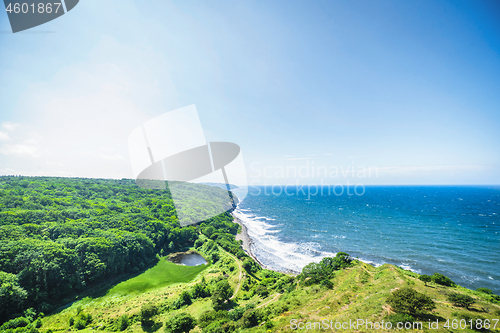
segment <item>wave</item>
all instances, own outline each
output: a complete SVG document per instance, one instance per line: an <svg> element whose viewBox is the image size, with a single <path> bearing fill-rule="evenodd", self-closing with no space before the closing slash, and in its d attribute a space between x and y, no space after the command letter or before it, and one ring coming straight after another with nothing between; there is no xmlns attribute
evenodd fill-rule
<svg viewBox="0 0 500 333"><path fill-rule="evenodd" d="M336 253L321 250L321 245L315 242L307 242L291 243L280 240L277 234L282 231L275 226L266 222L272 220L266 217L253 214L251 209L240 209L238 208L233 211L233 215L241 221L247 228L248 235L252 241L251 248L252 252L265 267L278 271L301 273L303 267L312 262L320 262L322 258L335 256ZM393 260L372 260L364 258L355 258L376 268ZM422 272L411 267L409 263L403 262L398 267L417 273ZM344 238L347 236L341 235L334 235L333 238Z"/></svg>
<svg viewBox="0 0 500 333"><path fill-rule="evenodd" d="M251 249L253 253L263 265L271 269L279 271L292 271L300 274L303 267L312 262L319 262L324 256L333 256L336 254L330 252L322 251L320 244L313 242L290 243L282 241L275 235L282 231L266 221L275 220L249 213L248 209L237 209L232 213L246 226L249 237L252 240Z"/></svg>

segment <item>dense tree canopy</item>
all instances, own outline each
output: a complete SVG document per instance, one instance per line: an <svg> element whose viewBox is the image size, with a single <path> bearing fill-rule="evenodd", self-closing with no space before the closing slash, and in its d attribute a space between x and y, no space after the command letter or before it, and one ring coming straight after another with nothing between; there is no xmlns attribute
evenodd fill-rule
<svg viewBox="0 0 500 333"><path fill-rule="evenodd" d="M174 204L168 190L151 190L139 188L133 180L119 180L0 176L0 323L17 316L27 307L34 307L37 311L50 312L54 307L85 288L98 285L108 279L125 273L141 271L157 262L156 254L164 255L192 246L202 232L236 255L239 249L226 233L236 234L239 226L232 222L232 216L227 212L199 224L181 228L177 218ZM197 184L205 192L207 197L223 199L224 189ZM186 189L186 198L194 185L190 184Z"/></svg>

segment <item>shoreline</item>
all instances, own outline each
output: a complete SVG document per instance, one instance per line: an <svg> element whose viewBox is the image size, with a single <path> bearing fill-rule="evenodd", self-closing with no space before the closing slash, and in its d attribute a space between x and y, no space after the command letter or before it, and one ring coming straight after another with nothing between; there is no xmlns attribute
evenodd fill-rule
<svg viewBox="0 0 500 333"><path fill-rule="evenodd" d="M266 266L261 263L253 253L251 249L251 245L253 244L253 241L248 234L247 228L235 215L231 213L234 219L234 222L240 225L241 227L241 232L237 233L235 237L236 241L242 241L242 247L245 252L246 253L263 268L267 269Z"/></svg>
<svg viewBox="0 0 500 333"><path fill-rule="evenodd" d="M249 236L247 228L243 222L237 217L232 213L231 214L235 220L233 221L241 226L241 232L237 233L235 237L237 241L242 240L242 245L241 245L243 249L254 261L258 263L261 268L275 271L287 274L297 275L301 273L291 270L277 270L267 266L262 263L255 255L252 251L252 247L254 244L254 242L250 236Z"/></svg>

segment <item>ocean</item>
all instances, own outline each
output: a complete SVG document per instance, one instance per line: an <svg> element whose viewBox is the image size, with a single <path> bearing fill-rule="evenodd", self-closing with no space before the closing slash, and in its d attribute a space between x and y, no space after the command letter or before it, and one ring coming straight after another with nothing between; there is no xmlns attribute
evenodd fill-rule
<svg viewBox="0 0 500 333"><path fill-rule="evenodd" d="M387 262L421 274L443 273L458 284L473 289L484 287L492 289L494 293L500 294L500 186L367 186L363 189L345 188L342 194L337 186L334 192L332 187L269 187L249 187L247 197L240 203L234 213L246 226L253 242L252 251L264 265L274 270L299 272L307 263L320 261L323 256L332 256L337 252L342 251L376 266Z"/></svg>

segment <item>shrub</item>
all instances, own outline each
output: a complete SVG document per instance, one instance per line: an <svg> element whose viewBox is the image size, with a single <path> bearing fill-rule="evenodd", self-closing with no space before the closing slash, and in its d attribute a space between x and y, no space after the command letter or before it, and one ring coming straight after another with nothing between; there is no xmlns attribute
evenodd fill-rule
<svg viewBox="0 0 500 333"><path fill-rule="evenodd" d="M227 319L228 313L228 312L221 310L219 311L207 311L202 313L199 318L198 322L198 326L202 328L202 329L210 325L212 322L217 321L224 319Z"/></svg>
<svg viewBox="0 0 500 333"><path fill-rule="evenodd" d="M183 291L176 300L173 305L175 309L178 309L182 307L182 306L189 305L192 303L190 294L186 291Z"/></svg>
<svg viewBox="0 0 500 333"><path fill-rule="evenodd" d="M260 266L254 261L250 258L248 257L244 259L242 265L245 270L250 273L255 273L259 271L260 270Z"/></svg>
<svg viewBox="0 0 500 333"><path fill-rule="evenodd" d="M123 314L118 320L117 327L119 331L122 331L126 329L129 325L129 318L127 314Z"/></svg>
<svg viewBox="0 0 500 333"><path fill-rule="evenodd" d="M228 300L229 300L232 295L233 291L227 280L222 280L218 282L217 283L212 293L211 298L213 306L215 310L219 310L222 306L222 304Z"/></svg>
<svg viewBox="0 0 500 333"><path fill-rule="evenodd" d="M147 304L142 305L140 312L140 314L141 322L144 324L150 321L153 316L157 314L158 310L156 305L149 303Z"/></svg>
<svg viewBox="0 0 500 333"><path fill-rule="evenodd" d="M210 296L210 292L208 288L205 283L200 282L200 283L195 284L190 291L191 299L203 298L208 297Z"/></svg>
<svg viewBox="0 0 500 333"><path fill-rule="evenodd" d="M253 309L250 309L245 312L240 320L241 326L243 328L248 328L256 326L259 322L259 315L258 311Z"/></svg>
<svg viewBox="0 0 500 333"><path fill-rule="evenodd" d="M229 319L234 322L237 322L243 315L247 310L252 309L254 308L254 304L248 304L245 306L240 306L233 309L233 311L229 312L229 314L228 319Z"/></svg>
<svg viewBox="0 0 500 333"><path fill-rule="evenodd" d="M469 306L470 306L475 303L475 300L471 296L457 293L454 292L447 295L447 299L455 305L455 306L464 307L469 310Z"/></svg>
<svg viewBox="0 0 500 333"><path fill-rule="evenodd" d="M492 290L487 288L481 287L477 289L477 291L490 295L494 294L493 293Z"/></svg>
<svg viewBox="0 0 500 333"><path fill-rule="evenodd" d="M432 281L435 283L446 286L455 286L456 284L449 278L442 274L438 273L434 273L431 277Z"/></svg>
<svg viewBox="0 0 500 333"><path fill-rule="evenodd" d="M413 289L409 287L403 287L403 288L393 291L389 297L388 296L387 302L397 313L416 314L426 311L430 311L436 308L435 304L430 297L418 292Z"/></svg>
<svg viewBox="0 0 500 333"><path fill-rule="evenodd" d="M75 321L72 316L70 319L70 326L73 325L74 325L75 328L79 330L83 329L92 321L92 317L91 315L81 311L81 308L79 312L77 308L77 312L79 313ZM73 322L74 324L71 323Z"/></svg>
<svg viewBox="0 0 500 333"><path fill-rule="evenodd" d="M214 252L212 253L211 253L209 257L210 261L214 264L219 260L219 256L218 253Z"/></svg>
<svg viewBox="0 0 500 333"><path fill-rule="evenodd" d="M75 328L79 330L80 330L85 328L87 324L85 320L83 319L84 318L78 317L75 322L74 325Z"/></svg>
<svg viewBox="0 0 500 333"><path fill-rule="evenodd" d="M200 239L197 239L194 244L195 249L196 248L200 248L203 245L204 241Z"/></svg>
<svg viewBox="0 0 500 333"><path fill-rule="evenodd" d="M196 321L193 317L186 313L179 313L168 319L165 323L165 332L170 333L184 333L188 332L196 326Z"/></svg>
<svg viewBox="0 0 500 333"><path fill-rule="evenodd" d="M204 329L203 328L203 333L219 333L234 332L236 328L236 327L235 323L227 319L223 319L215 322L213 322Z"/></svg>
<svg viewBox="0 0 500 333"><path fill-rule="evenodd" d="M480 321L484 324L485 317L475 314L473 315L469 313L465 312L458 312L460 313L456 313L456 318L457 316L458 320L465 320L468 324L472 319L472 328L475 330L484 330L484 326L480 329L476 327L476 321Z"/></svg>
<svg viewBox="0 0 500 333"><path fill-rule="evenodd" d="M395 328L396 328L398 323L405 323L409 322L411 323L415 322L415 318L408 314L398 313L394 314L392 314L386 317L386 321L392 323L392 327Z"/></svg>
<svg viewBox="0 0 500 333"><path fill-rule="evenodd" d="M320 281L322 282L320 284L324 287L328 289L333 289L334 285L333 284L329 279L325 278L324 279Z"/></svg>
<svg viewBox="0 0 500 333"><path fill-rule="evenodd" d="M269 295L269 291L268 290L265 286L261 285L259 285L255 288L254 293L264 298L268 296Z"/></svg>
<svg viewBox="0 0 500 333"><path fill-rule="evenodd" d="M419 276L419 279L424 282L425 285L428 285L426 284L432 281L432 280L431 276L424 274Z"/></svg>
<svg viewBox="0 0 500 333"><path fill-rule="evenodd" d="M69 326L73 326L74 324L74 319L75 318L71 317L69 319Z"/></svg>
<svg viewBox="0 0 500 333"><path fill-rule="evenodd" d="M6 322L1 326L0 325L0 330L14 329L20 327L24 327L28 326L30 322L27 318L23 317L18 317L14 319L12 319Z"/></svg>

